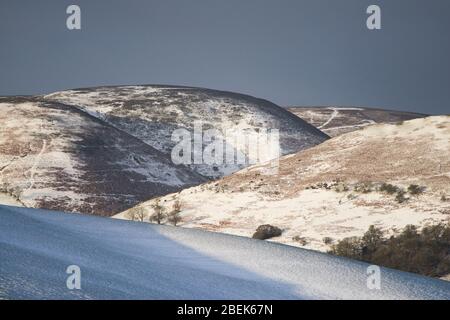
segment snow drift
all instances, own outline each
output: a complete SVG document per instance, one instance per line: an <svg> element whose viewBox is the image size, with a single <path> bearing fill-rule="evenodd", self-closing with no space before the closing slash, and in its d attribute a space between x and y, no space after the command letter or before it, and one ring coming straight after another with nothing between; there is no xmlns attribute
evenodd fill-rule
<svg viewBox="0 0 450 320"><path fill-rule="evenodd" d="M14 207L0 206L0 298L7 299L337 299L450 299L450 283L407 273L381 268L381 290L369 290L366 285L368 264L279 244L198 230L161 226L89 216ZM70 265L78 265L81 269L81 290L69 290L66 286L66 268Z"/></svg>

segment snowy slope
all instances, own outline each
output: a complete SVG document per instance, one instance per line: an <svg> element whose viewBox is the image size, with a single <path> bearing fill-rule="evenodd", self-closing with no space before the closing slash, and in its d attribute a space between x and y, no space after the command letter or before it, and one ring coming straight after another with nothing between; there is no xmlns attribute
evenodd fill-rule
<svg viewBox="0 0 450 320"><path fill-rule="evenodd" d="M197 230L161 226L96 217L13 207L0 206L0 299L227 299L450 299L450 283L442 281L388 269L381 269L381 290L368 290L367 285L367 264L302 249L267 242ZM66 286L67 275L64 270L70 265L78 265L81 269L81 290L68 290Z"/></svg>
<svg viewBox="0 0 450 320"><path fill-rule="evenodd" d="M250 164L215 164L175 165L170 154L176 142L171 140L174 129L185 129L191 132L195 122L202 123L204 130L216 129L223 133L230 131L237 133L253 133L263 129L280 129L281 152L285 154L311 147L327 139L325 134L287 111L267 101L239 94L197 88L158 86L124 86L120 87L104 87L62 91L45 96L13 97L0 97L0 203L101 215L112 215L150 198L166 194L232 173ZM241 147L242 140L226 139L224 145L251 158Z"/></svg>
<svg viewBox="0 0 450 320"><path fill-rule="evenodd" d="M389 123L394 124L403 121L426 117L427 115L418 113L371 108L353 107L289 107L288 110L324 132L332 137L357 130L373 124L382 123Z"/></svg>
<svg viewBox="0 0 450 320"><path fill-rule="evenodd" d="M336 241L350 236L362 236L371 224L380 227L389 235L396 234L408 224L421 226L450 222L450 200L450 189L450 116L434 116L411 120L398 125L380 124L335 137L317 146L295 154L282 157L279 162L279 175L263 175L265 164L250 167L217 181L211 182L162 197L160 202L168 209L172 208L174 201L180 201L182 205L182 227L192 227L250 237L259 225L270 224L283 228L283 234L271 240L323 251L329 250L329 246L323 242L323 238L330 237ZM413 183L425 189L422 195L406 194L407 200L400 203L391 195L378 191L381 183L389 183L405 190ZM151 215L154 198L140 205ZM124 212L114 217L128 218ZM367 185L367 191L357 191Z"/></svg>
<svg viewBox="0 0 450 320"><path fill-rule="evenodd" d="M112 215L151 197L166 194L207 180L184 166L175 166L170 158L143 142L73 107L32 97L0 98L0 202L4 204L14 202L25 206L88 213L100 215Z"/></svg>
<svg viewBox="0 0 450 320"><path fill-rule="evenodd" d="M172 132L176 129L184 128L192 132L195 121L203 123L203 129L216 129L223 133L227 131L240 132L253 132L263 129L278 129L280 133L280 148L283 155L288 154L314 146L326 140L329 136L282 108L268 101L241 94L200 88L147 85L135 86L97 87L63 91L50 94L42 98L51 101L56 101L75 106L93 115L138 138L158 150L170 156L171 151L176 142L171 140ZM192 164L191 168L202 175L212 178L222 177L245 167L240 164L223 164L215 166L200 164ZM225 137L225 144L239 151L248 156L248 152L239 147L239 142Z"/></svg>

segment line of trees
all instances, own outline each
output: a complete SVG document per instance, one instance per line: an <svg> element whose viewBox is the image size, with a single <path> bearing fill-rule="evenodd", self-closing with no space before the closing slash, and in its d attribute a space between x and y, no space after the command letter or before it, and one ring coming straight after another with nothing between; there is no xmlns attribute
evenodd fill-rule
<svg viewBox="0 0 450 320"><path fill-rule="evenodd" d="M152 213L148 215L145 208L141 206L139 206L129 209L126 214L127 218L134 221L138 221L143 222L147 219L151 222L159 224L163 224L167 222L175 226L176 226L182 221L181 212L181 202L177 199L172 206L171 210L168 210L161 204L160 199L156 199L154 203L151 205Z"/></svg>
<svg viewBox="0 0 450 320"><path fill-rule="evenodd" d="M434 277L441 277L450 274L450 224L440 224L432 226L425 227L420 231L415 226L411 225L406 226L398 236L385 237L382 230L374 226L370 226L367 232L361 237L353 237L345 238L331 246L329 253L363 261L387 267Z"/></svg>

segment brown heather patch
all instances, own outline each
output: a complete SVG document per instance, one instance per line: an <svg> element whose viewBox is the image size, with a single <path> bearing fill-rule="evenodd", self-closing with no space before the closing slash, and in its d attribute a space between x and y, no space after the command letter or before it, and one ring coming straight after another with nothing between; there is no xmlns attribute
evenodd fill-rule
<svg viewBox="0 0 450 320"><path fill-rule="evenodd" d="M224 178L218 182L219 186L227 185L227 190L237 192L241 190L254 190L260 193L269 193L275 188L272 186L280 186L277 198L290 198L309 186L324 182L339 181L350 184L363 181L386 182L397 184L412 179L432 191L450 190L450 176L444 174L450 169L450 154L443 152L434 143L433 136L425 132L421 135L411 138L407 135L388 136L368 136L363 138L364 129L332 139L317 146L294 155L280 158L279 175L263 175L257 170L263 166L255 166Z"/></svg>

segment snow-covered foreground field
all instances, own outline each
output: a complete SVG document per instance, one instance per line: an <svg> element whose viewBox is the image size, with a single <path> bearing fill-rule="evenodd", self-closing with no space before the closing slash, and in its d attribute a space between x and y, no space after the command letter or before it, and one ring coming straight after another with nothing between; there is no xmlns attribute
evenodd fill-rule
<svg viewBox="0 0 450 320"><path fill-rule="evenodd" d="M381 290L367 288L367 264L279 244L192 229L178 228L89 216L14 207L0 206L0 298L5 299L336 299L450 299L450 283L388 269L381 269ZM66 285L66 268L70 265L78 265L81 269L81 290L69 290Z"/></svg>

